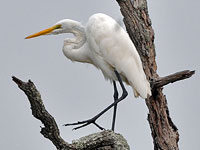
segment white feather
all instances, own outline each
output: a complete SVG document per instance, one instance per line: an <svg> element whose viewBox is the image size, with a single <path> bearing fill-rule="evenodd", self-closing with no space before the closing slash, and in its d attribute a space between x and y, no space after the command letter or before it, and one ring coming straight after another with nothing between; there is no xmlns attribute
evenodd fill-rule
<svg viewBox="0 0 200 150"><path fill-rule="evenodd" d="M136 97L140 95L142 98L146 98L151 95L150 85L146 78L139 55L134 45L126 32L115 20L108 16L103 14L96 14L91 16L87 24L86 28L86 32L87 42L89 46L90 54L91 59L93 64L101 69L105 77L111 80L117 80L113 71L114 67L122 77L123 80L133 88L134 94Z"/></svg>

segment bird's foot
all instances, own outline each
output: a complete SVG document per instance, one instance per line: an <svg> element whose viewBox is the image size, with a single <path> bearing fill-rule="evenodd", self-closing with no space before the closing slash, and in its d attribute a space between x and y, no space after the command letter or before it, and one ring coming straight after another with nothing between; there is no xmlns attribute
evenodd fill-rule
<svg viewBox="0 0 200 150"><path fill-rule="evenodd" d="M79 121L75 123L65 124L63 125L66 126L75 126L73 125L77 126L75 125L81 125L72 129L75 130L76 130L89 125L92 123L93 124L101 130L104 130L104 128L99 125L95 122L95 121L98 119L94 117L94 118L89 119L84 121Z"/></svg>

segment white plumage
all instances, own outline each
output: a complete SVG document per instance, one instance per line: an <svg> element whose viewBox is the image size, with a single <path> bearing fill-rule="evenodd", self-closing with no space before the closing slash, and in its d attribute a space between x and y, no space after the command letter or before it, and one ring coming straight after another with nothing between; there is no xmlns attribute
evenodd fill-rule
<svg viewBox="0 0 200 150"><path fill-rule="evenodd" d="M63 52L65 56L73 61L75 61L93 64L93 65L101 70L105 78L113 81L117 81L117 77L113 70L115 70L119 73L122 80L126 83L131 86L133 90L136 97L141 96L142 98L146 98L151 95L150 85L143 70L142 63L140 59L139 55L134 45L126 32L115 20L108 16L104 14L99 13L91 16L88 22L85 27L79 22L67 19L62 20L57 23L52 27L27 37L28 38L37 37L35 36L50 34L70 33L74 34L74 38L65 39L64 41Z"/></svg>
<svg viewBox="0 0 200 150"><path fill-rule="evenodd" d="M127 96L127 92L122 82L123 81L132 87L135 97L141 96L142 98L146 98L151 95L151 91L149 82L146 78L139 55L134 45L126 32L115 20L108 16L104 14L95 14L90 17L88 22L85 27L79 22L73 20L65 19L58 22L53 26L49 28L29 36L25 39L31 38L42 35L53 34L70 33L74 34L74 38L69 38L64 40L63 51L64 55L71 60L74 61L93 64L96 67L101 70L105 78L113 82L114 88L114 102L98 114L90 119L83 121L78 121L77 123L65 124L65 126L74 125L81 125L73 129L78 129L88 125L92 123L102 130L104 128L97 124L96 121L99 117L111 108L114 107L113 119L112 124L112 130L114 131L116 117L117 103L123 100ZM121 87L123 92L121 97L118 97L118 93L115 81L119 81Z"/></svg>

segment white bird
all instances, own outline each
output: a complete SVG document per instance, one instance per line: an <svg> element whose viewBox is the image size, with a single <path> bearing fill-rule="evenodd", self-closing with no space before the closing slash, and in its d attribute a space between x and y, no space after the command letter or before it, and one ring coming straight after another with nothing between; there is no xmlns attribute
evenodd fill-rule
<svg viewBox="0 0 200 150"><path fill-rule="evenodd" d="M122 81L131 86L133 90L135 97L141 96L144 99L151 95L151 90L150 85L145 75L140 57L135 47L126 31L111 17L101 13L91 15L85 27L79 22L73 20L67 19L61 20L51 27L27 37L25 38L27 39L42 35L48 35L52 34L54 35L64 33L72 33L74 36L74 38L68 38L64 40L63 52L66 57L73 61L92 64L96 67L101 70L105 78L113 82L114 88L114 96L115 102L110 105L103 111L91 119L84 121L66 125L73 125L84 124L74 129L76 129L85 126L93 122L98 128L103 129L99 125L95 123L96 119L113 106L115 107L113 119L113 123L112 128L114 130L115 119L117 103L122 100L127 96L127 93L122 82ZM119 81L123 91L122 95L119 99L115 81Z"/></svg>

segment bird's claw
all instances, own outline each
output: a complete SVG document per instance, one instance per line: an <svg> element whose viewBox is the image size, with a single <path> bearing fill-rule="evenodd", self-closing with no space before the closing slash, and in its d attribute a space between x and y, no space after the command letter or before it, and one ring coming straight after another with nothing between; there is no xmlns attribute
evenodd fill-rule
<svg viewBox="0 0 200 150"><path fill-rule="evenodd" d="M104 130L104 128L99 125L95 122L97 120L91 119L84 121L79 121L75 123L65 124L63 125L66 126L79 125L81 126L79 126L72 129L75 130L76 130L86 126L92 123L101 130ZM80 125L81 123L82 125Z"/></svg>

